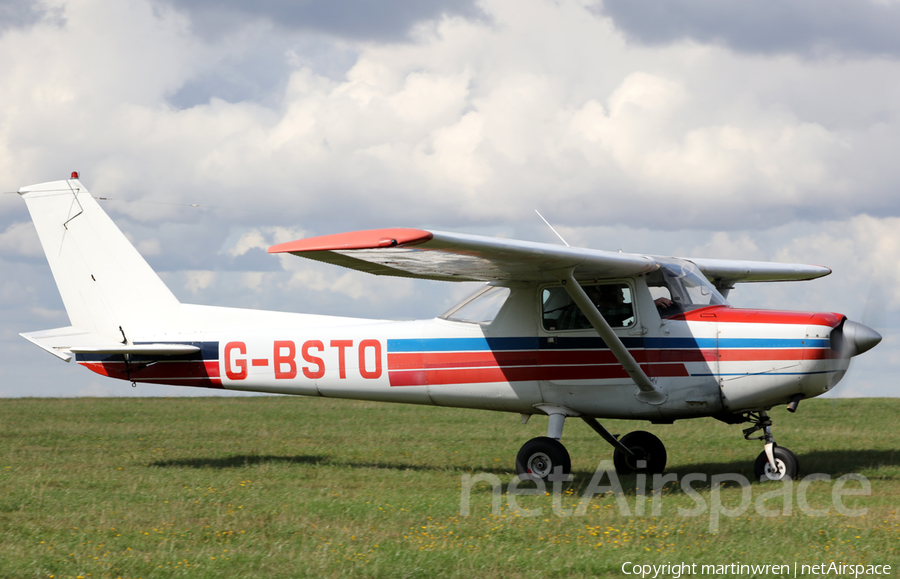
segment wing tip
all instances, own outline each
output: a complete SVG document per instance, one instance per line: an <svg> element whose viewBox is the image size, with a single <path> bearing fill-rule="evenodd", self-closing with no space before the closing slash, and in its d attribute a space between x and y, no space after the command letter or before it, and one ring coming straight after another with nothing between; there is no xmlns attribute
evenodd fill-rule
<svg viewBox="0 0 900 579"><path fill-rule="evenodd" d="M388 228L341 233L301 239L275 245L268 248L268 253L300 253L304 252L367 249L414 245L429 241L434 237L433 233L424 230L407 228Z"/></svg>

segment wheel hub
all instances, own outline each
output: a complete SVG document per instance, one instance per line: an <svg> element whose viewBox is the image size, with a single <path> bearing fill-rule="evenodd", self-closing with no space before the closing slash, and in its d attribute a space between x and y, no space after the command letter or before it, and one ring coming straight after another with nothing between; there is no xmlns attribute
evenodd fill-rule
<svg viewBox="0 0 900 579"><path fill-rule="evenodd" d="M786 470L786 466L783 460L776 458L775 462L778 470L772 468L771 463L770 465L767 461L764 467L764 473L766 477L770 480L779 480L784 477Z"/></svg>
<svg viewBox="0 0 900 579"><path fill-rule="evenodd" d="M536 476L542 478L550 474L552 467L552 462L548 455L541 452L539 452L534 454L528 459L527 466L528 473Z"/></svg>
<svg viewBox="0 0 900 579"><path fill-rule="evenodd" d="M649 463L647 451L641 447L635 446L629 449L635 454L632 456L626 456L626 460L629 466L637 473L646 469L646 464ZM639 467L637 463L644 460L644 467Z"/></svg>

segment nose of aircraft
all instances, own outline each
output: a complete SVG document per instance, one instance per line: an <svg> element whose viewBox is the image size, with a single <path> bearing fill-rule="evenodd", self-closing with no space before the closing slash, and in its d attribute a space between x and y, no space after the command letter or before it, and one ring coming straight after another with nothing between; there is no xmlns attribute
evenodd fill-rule
<svg viewBox="0 0 900 579"><path fill-rule="evenodd" d="M862 324L846 319L833 330L830 337L831 343L831 348L840 353L842 357L851 357L856 356L869 350L877 345L882 340L882 336L874 330Z"/></svg>

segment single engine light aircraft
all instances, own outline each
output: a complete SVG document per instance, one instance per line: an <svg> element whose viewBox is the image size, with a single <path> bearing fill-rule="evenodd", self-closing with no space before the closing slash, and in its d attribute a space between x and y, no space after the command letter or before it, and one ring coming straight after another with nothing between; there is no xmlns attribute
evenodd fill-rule
<svg viewBox="0 0 900 579"><path fill-rule="evenodd" d="M21 335L58 358L76 362L99 374L130 381L260 392L472 408L521 414L523 423L535 414L548 416L547 436L527 441L516 456L516 472L540 478L570 472L570 456L560 441L566 419L578 416L614 448L614 464L620 472L662 473L668 457L662 441L645 430L616 437L597 419L639 419L656 423L710 416L730 424L750 423L744 438L763 440L764 446L755 463L755 475L762 480L797 476L800 462L789 449L775 445L767 410L785 403L794 412L802 399L819 396L834 387L847 371L851 358L874 347L882 338L877 332L838 313L747 310L730 307L725 297L736 283L809 280L830 274L829 268L806 265L639 255L408 228L369 230L303 239L269 247L269 253L294 255L373 274L433 280L487 282L478 291L436 319L399 322L180 304L73 173L70 179L24 187L18 191L27 203L72 326Z"/></svg>

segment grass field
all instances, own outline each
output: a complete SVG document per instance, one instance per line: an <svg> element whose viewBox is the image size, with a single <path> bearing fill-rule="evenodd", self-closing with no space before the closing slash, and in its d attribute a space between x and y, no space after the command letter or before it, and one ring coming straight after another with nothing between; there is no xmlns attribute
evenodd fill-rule
<svg viewBox="0 0 900 579"><path fill-rule="evenodd" d="M720 503L737 512L745 490L734 483L712 493L708 477L729 472L752 478L752 464L763 445L744 441L738 427L703 419L658 426L620 421L603 422L614 433L648 429L662 438L669 452L668 473L704 475L695 498L676 483L666 484L655 518L647 500L644 517L636 514L636 477L621 477L629 513L625 515L612 493L593 495L583 516L555 514L552 495L517 496L520 507L543 510L537 517L513 510L503 495L501 515L491 515L491 486L483 483L472 487L469 516L459 514L463 475L494 475L506 486L514 476L514 454L527 439L546 433L546 418L535 417L523 427L517 415L450 409L291 397L252 398L92 399L5 399L0 404L0 577L343 577L568 577L623 576L622 563L772 564L891 564L895 576L900 565L900 464L898 422L900 399L813 400L802 403L796 416L778 408L772 412L777 441L799 455L803 475L816 472L837 476L855 472L869 479L871 494L842 497L847 508L868 510L864 516L843 516L833 507L834 482L813 482L804 493L808 509L798 503L796 482L788 495L766 500L765 493L784 488L780 483L751 484L752 506L739 516L720 516L717 533L710 533L710 513L684 517L678 510ZM556 500L563 509L578 506L601 459L611 459L612 449L580 421L569 420L563 441L572 455L575 479ZM775 516L757 514L757 501ZM785 499L792 508L789 515L781 514ZM827 513L811 517L809 508Z"/></svg>

